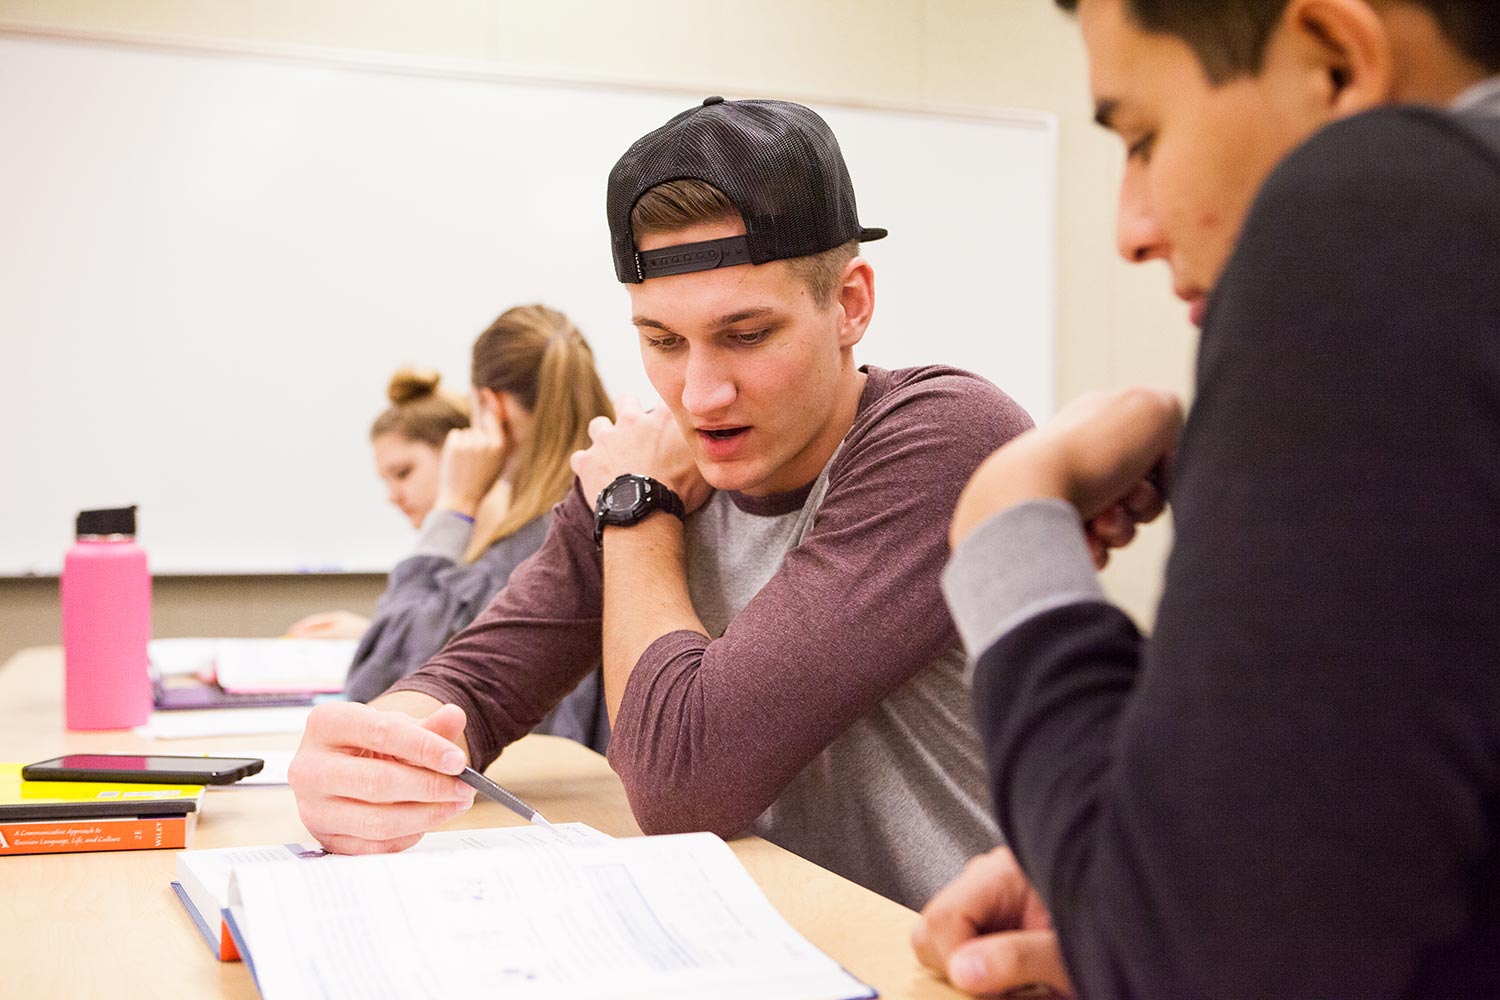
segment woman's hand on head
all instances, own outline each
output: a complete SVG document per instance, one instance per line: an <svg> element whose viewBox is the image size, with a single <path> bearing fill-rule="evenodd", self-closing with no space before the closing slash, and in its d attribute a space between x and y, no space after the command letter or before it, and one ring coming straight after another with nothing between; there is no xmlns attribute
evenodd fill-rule
<svg viewBox="0 0 1500 1000"><path fill-rule="evenodd" d="M473 517L481 502L504 471L510 453L510 439L499 416L486 406L476 407L473 425L467 428L450 430L445 440L440 461L436 507Z"/></svg>

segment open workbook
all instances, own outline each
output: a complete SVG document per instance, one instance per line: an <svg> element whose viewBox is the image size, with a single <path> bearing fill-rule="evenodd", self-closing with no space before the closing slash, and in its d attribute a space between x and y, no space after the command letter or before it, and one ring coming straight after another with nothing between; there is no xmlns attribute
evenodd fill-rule
<svg viewBox="0 0 1500 1000"><path fill-rule="evenodd" d="M837 1000L877 996L802 937L775 911L724 842L707 833L614 840L578 824L562 824L554 833L538 827L442 834L429 849L391 855L234 864L228 873L224 919L265 1000L368 998L455 1000L499 996L523 998L797 998Z"/></svg>
<svg viewBox="0 0 1500 1000"><path fill-rule="evenodd" d="M317 861L333 858L315 844L281 844L185 851L176 854L176 875L172 887L213 953L222 961L239 961L241 957L222 917L228 904L230 878L235 868L246 864L275 862L286 863ZM544 827L537 825L429 832L407 854L441 851L471 851L503 846L523 846L541 843L608 842L613 838L582 823L567 823Z"/></svg>
<svg viewBox="0 0 1500 1000"><path fill-rule="evenodd" d="M190 676L214 680L224 692L246 694L341 692L358 642L354 640L267 638L165 638L151 640L147 654L155 671L163 678Z"/></svg>

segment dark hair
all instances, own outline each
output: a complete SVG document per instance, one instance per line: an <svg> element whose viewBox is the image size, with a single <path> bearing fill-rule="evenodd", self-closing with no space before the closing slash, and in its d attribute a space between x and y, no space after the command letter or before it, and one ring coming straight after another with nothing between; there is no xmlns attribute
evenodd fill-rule
<svg viewBox="0 0 1500 1000"><path fill-rule="evenodd" d="M1144 32L1177 36L1194 51L1210 81L1217 85L1261 70L1267 41L1286 8L1287 0L1124 0L1129 16ZM1500 72L1500 5L1491 0L1409 0L1431 13L1442 31L1464 55L1492 73ZM1080 0L1055 0L1057 6L1070 13L1075 13Z"/></svg>

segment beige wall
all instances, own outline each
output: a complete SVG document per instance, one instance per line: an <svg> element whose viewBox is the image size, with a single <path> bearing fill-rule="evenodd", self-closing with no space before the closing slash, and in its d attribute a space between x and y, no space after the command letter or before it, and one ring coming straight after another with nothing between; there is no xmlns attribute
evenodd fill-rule
<svg viewBox="0 0 1500 1000"><path fill-rule="evenodd" d="M1058 115L1061 136L1058 400L1092 389L1141 380L1186 390L1194 340L1160 266L1129 270L1114 257L1112 212L1121 154L1116 143L1091 125L1084 61L1075 26L1046 0L766 0L751 4L695 0L645 0L632 4L591 0L550 0L523 4L496 0L130 0L0 0L0 27L150 34L229 42L386 52L432 59L483 60L513 70L680 85L735 96L797 96L1040 109ZM158 587L158 634L164 620L187 622L189 633L269 634L294 607L309 611L342 602L352 608L373 598L368 582L292 578L224 583L191 578ZM1152 616L1169 528L1151 527L1104 575L1111 594L1146 624ZM52 605L32 583L0 581L0 655L29 641L52 641L56 626L32 627ZM986 288L968 290L981 309Z"/></svg>
<svg viewBox="0 0 1500 1000"><path fill-rule="evenodd" d="M386 581L382 575L349 574L333 576L159 577L153 581L153 634L157 636L201 636L208 635L275 636L282 634L290 623L311 612L341 608L370 616ZM18 649L36 645L52 645L60 642L59 596L57 579L0 580L0 664Z"/></svg>

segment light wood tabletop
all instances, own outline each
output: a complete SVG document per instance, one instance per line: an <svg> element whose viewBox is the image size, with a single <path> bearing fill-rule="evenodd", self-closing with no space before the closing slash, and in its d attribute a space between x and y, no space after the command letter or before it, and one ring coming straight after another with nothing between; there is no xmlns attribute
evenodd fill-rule
<svg viewBox="0 0 1500 1000"><path fill-rule="evenodd" d="M252 998L258 996L244 964L216 962L171 889L175 851L149 850L0 858L0 955L4 955L3 995L18 997L95 997ZM962 996L919 966L908 943L917 914L757 837L731 840L733 850L772 903L797 930L884 997L921 999ZM66 732L61 721L62 655L58 648L23 650L0 667L0 761L31 762L70 752L151 751L165 754L294 748L296 736L233 736L153 742L126 731ZM561 737L529 736L508 748L487 773L556 821L580 821L614 836L639 836L621 784L602 756ZM190 846L194 849L310 841L286 786L248 786L210 790ZM518 825L521 819L496 803L482 800L445 829Z"/></svg>

